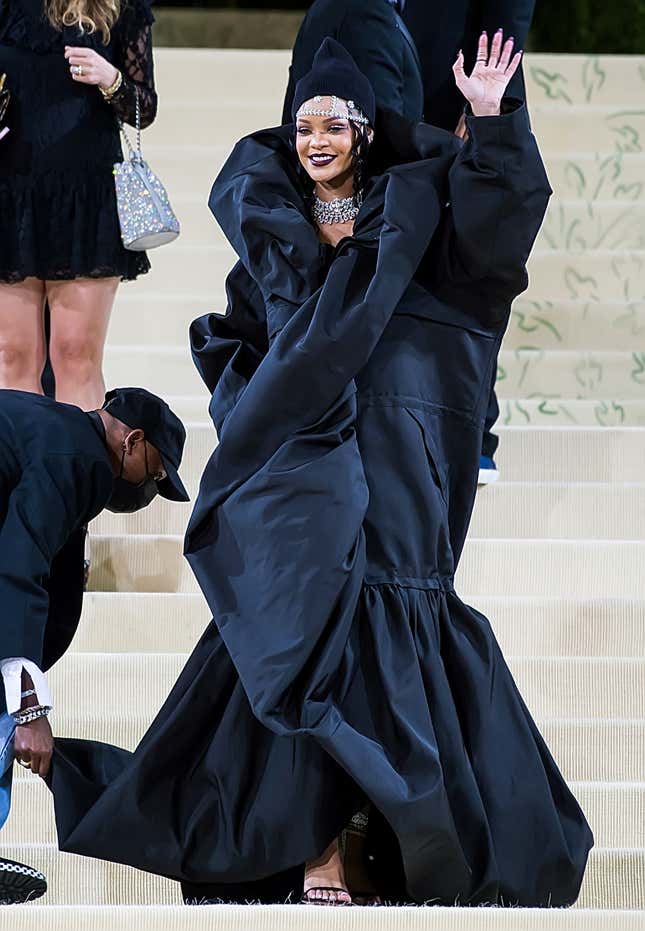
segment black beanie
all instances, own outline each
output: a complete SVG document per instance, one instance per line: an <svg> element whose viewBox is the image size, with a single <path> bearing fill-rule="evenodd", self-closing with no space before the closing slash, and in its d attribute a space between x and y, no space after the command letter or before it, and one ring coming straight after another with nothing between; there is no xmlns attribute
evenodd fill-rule
<svg viewBox="0 0 645 931"><path fill-rule="evenodd" d="M292 107L292 118L295 122L297 113L302 104L318 95L323 96L336 96L346 101L352 100L373 126L375 121L376 111L375 94L367 77L360 71L351 55L341 44L329 36L323 41L314 58L311 70L297 82Z"/></svg>

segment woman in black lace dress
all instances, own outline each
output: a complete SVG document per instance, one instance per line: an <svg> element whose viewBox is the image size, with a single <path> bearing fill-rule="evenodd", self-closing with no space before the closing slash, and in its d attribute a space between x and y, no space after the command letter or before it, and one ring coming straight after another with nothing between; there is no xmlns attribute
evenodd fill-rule
<svg viewBox="0 0 645 931"><path fill-rule="evenodd" d="M0 143L0 379L0 387L39 392L46 351L42 308L48 300L51 317L50 356L55 376L57 398L90 409L101 405L104 395L102 357L109 319L119 281L133 279L150 268L146 255L123 249L116 208L113 165L123 159L117 119L134 124L136 89L139 93L142 126L147 126L155 119L157 103L153 77L150 0L0 0L0 73L6 72L11 99L5 122L11 131Z"/></svg>

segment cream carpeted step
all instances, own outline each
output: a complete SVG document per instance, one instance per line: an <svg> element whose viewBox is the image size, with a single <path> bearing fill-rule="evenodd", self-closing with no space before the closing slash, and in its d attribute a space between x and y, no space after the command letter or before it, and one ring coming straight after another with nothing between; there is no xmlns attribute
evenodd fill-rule
<svg viewBox="0 0 645 931"><path fill-rule="evenodd" d="M205 294L191 293L187 288L182 295L169 296L163 291L149 291L143 294L126 283L118 290L108 336L108 346L145 345L149 353L156 353L158 347L183 347L185 352L189 355L189 327L193 320L205 314L225 312L225 295L223 287Z"/></svg>
<svg viewBox="0 0 645 931"><path fill-rule="evenodd" d="M595 249L642 249L645 245L645 205L625 199L588 203L582 200L564 200L554 201L548 211L536 244L538 249L566 249L570 250ZM208 209L207 199L210 188L208 180L197 194L173 197L173 206L182 226L182 241L196 243L225 243L224 235Z"/></svg>
<svg viewBox="0 0 645 931"><path fill-rule="evenodd" d="M180 49L156 48L155 53L155 78L162 106L214 99L233 101L267 100L277 105L277 113L281 111L291 53L285 50ZM550 55L527 52L524 63L527 92L531 104L553 104L601 105L641 109L644 60L642 56L610 56Z"/></svg>
<svg viewBox="0 0 645 931"><path fill-rule="evenodd" d="M585 301L642 301L645 293L645 265L639 250L590 250L584 253L574 254L562 250L543 249L534 251L529 265L530 285L526 295L529 299L545 300L575 299ZM224 278L235 262L235 256L231 247L216 242L199 244L184 243L181 238L165 247L163 253L159 252L152 272L124 286L133 299L139 298L142 308L146 307L148 293L164 291L167 297L183 298L187 291L213 295L213 310L223 310L224 290Z"/></svg>
<svg viewBox="0 0 645 931"><path fill-rule="evenodd" d="M137 374L138 384L166 398L173 395L197 395L201 393L208 399L207 391L193 363L187 346L171 347L155 347L152 351L143 345L139 346L111 346L106 347L105 360L105 376L107 384L116 385L126 385L135 370Z"/></svg>
<svg viewBox="0 0 645 931"><path fill-rule="evenodd" d="M635 349L630 352L614 352L526 348L502 351L499 358L496 390L500 398L516 398L549 395L564 398L576 397L580 399L597 396L599 390L624 399L645 400L645 350ZM156 347L151 351L144 346L111 346L106 349L105 368L107 383L117 385L125 385L135 369L140 385L165 396L206 393L206 389L185 346L177 347Z"/></svg>
<svg viewBox="0 0 645 931"><path fill-rule="evenodd" d="M214 95L211 99L204 97L176 101L170 100L162 101L162 114L146 131L146 142L156 145L170 145L182 140L191 145L221 145L231 148L243 136L255 131L280 125L282 101L265 95L259 98ZM561 104L556 102L547 104L530 102L532 128L544 151L562 154L580 151L595 151L609 155L617 151L620 145L624 145L627 151L636 152L642 151L642 141L645 136L645 107L624 108L613 105L606 106Z"/></svg>
<svg viewBox="0 0 645 931"><path fill-rule="evenodd" d="M466 544L456 582L457 591L475 591L482 595L513 594L527 596L549 596L599 598L611 596L645 597L645 542L625 541L477 539L471 537ZM94 535L90 588L95 591L118 591L196 592L199 588L186 560L182 560L183 536L106 536Z"/></svg>
<svg viewBox="0 0 645 931"><path fill-rule="evenodd" d="M39 901L53 905L68 904L105 905L172 904L180 901L178 884L107 862L85 859L69 854L61 854L52 846L0 845L0 854L29 864L45 873L49 881L47 897ZM578 903L579 908L599 907L619 909L643 909L645 905L645 849L611 850L596 848L591 853L588 869ZM377 926L392 930L395 913L400 922L402 913L398 908L387 924ZM239 924L242 929L262 929L262 924ZM430 916L426 914L424 924L416 927L427 929ZM36 905L16 910L31 913ZM284 922L269 926L282 930L285 926ZM304 927L301 916L295 926L299 929ZM477 926L467 923L460 926L465 930ZM253 914L249 908L245 921L250 921ZM387 909L370 910L364 912L391 912ZM344 921L340 927L346 929L352 927ZM298 916L301 909L292 905ZM318 924L321 931L328 924ZM543 929L545 925L535 924L536 928ZM455 917L459 915L459 909L455 909ZM518 925L510 925L517 931Z"/></svg>
<svg viewBox="0 0 645 931"><path fill-rule="evenodd" d="M585 249L608 249L639 250L645 246L645 206L628 201L586 203L582 201L556 201L548 211L535 248L579 251ZM209 243L226 245L224 234L212 215L207 204L207 198L210 187L208 181L198 194L173 198L173 206L182 226L182 243L205 244Z"/></svg>
<svg viewBox="0 0 645 931"><path fill-rule="evenodd" d="M572 781L641 782L645 770L645 718L632 719L603 717L593 718L537 718L537 724L566 779ZM159 708L151 709L144 717L137 709L133 715L124 709L88 714L80 714L57 704L57 709L51 717L55 735L102 741L131 750L135 748L150 725ZM35 778L17 766L14 773L16 781Z"/></svg>
<svg viewBox="0 0 645 931"><path fill-rule="evenodd" d="M500 439L499 451L496 455L502 480L513 482L638 482L644 479L643 458L645 447L645 431L641 428L537 426L506 426L499 424L494 428ZM181 470L182 476L189 489L196 490L205 464L217 445L217 437L213 425L206 421L207 411L204 405L204 422L186 422L187 440ZM161 502L155 501L150 507L151 512L156 510Z"/></svg>
<svg viewBox="0 0 645 931"><path fill-rule="evenodd" d="M501 439L496 457L503 480L540 482L559 481L642 481L644 476L643 455L645 448L645 432L640 428L628 428L557 426L505 426L500 423L494 429Z"/></svg>
<svg viewBox="0 0 645 931"><path fill-rule="evenodd" d="M536 244L537 248L566 249L576 251L587 249L642 249L645 245L645 204L625 198L621 201L599 201L588 203L578 201L558 200L553 201L548 211ZM190 221L198 229L197 217ZM636 193L638 189L634 187L632 194Z"/></svg>
<svg viewBox="0 0 645 931"><path fill-rule="evenodd" d="M558 198L569 200L578 199L588 202L594 202L599 200L619 202L625 206L637 202L642 196L642 185L645 174L645 152L617 151L610 155L593 151L582 151L577 148L565 154L548 153L541 147L542 155L555 196L551 204L557 203Z"/></svg>
<svg viewBox="0 0 645 931"><path fill-rule="evenodd" d="M525 427L532 425L540 427L551 426L562 427L567 426L626 427L641 428L645 427L645 404L642 400L624 399L605 395L585 400L574 398L557 398L548 393L534 398L502 399L500 403L500 418L498 422L502 426ZM195 417L195 411L199 409L199 405L186 402L186 409Z"/></svg>
<svg viewBox="0 0 645 931"><path fill-rule="evenodd" d="M592 303L584 300L532 300L523 296L515 301L503 347L508 350L517 348L612 350L631 351L645 345L645 301ZM110 326L108 345L114 347L145 345L149 353L155 353L158 347L181 347L189 353L189 327L193 320L205 314L225 312L225 297L223 288L217 293L185 293L169 297L165 293L149 291L143 296L126 285L119 289Z"/></svg>
<svg viewBox="0 0 645 931"><path fill-rule="evenodd" d="M500 353L496 388L499 398L515 398L548 395L565 398L595 398L600 391L622 399L645 400L645 350L636 345L633 352L616 352L530 349L504 350Z"/></svg>
<svg viewBox="0 0 645 931"><path fill-rule="evenodd" d="M576 484L569 482L546 484L498 482L480 490L477 496L470 531L475 537L488 538L510 536L520 538L634 539L645 540L645 484L589 483Z"/></svg>
<svg viewBox="0 0 645 931"><path fill-rule="evenodd" d="M645 825L640 817L645 808L645 783L574 783L570 785L594 831L596 847L627 849L645 848ZM2 845L57 844L57 836L51 794L42 781L35 777L16 783L11 815L2 833Z"/></svg>
<svg viewBox="0 0 645 931"><path fill-rule="evenodd" d="M499 481L483 489L477 496L470 532L477 537L553 538L624 539L645 540L645 484L585 483L537 483ZM184 534L192 509L192 503L177 503L158 498L152 505L135 514L116 515L105 510L92 527L99 534Z"/></svg>
<svg viewBox="0 0 645 931"><path fill-rule="evenodd" d="M578 300L531 300L521 296L514 304L503 345L506 350L523 349L579 349L608 351L612 350L631 351L645 347L645 301L601 303ZM212 305L206 312L212 312Z"/></svg>
<svg viewBox="0 0 645 931"><path fill-rule="evenodd" d="M572 540L562 541L538 540L491 540L470 538L465 547L456 582L457 591L477 591L483 595L510 594L575 597L640 596L645 593L645 575L642 570L645 558L645 544L641 542Z"/></svg>
<svg viewBox="0 0 645 931"><path fill-rule="evenodd" d="M485 597L462 591L462 599L485 614L490 620L504 652L509 655L598 656L645 656L645 637L643 629L645 614L645 599L610 598L594 599L581 598L577 599L511 596ZM145 653L186 652L191 651L212 617L202 595L158 593L138 594L90 592L85 595L82 619L71 647L72 652ZM579 635L581 627L585 632L584 638Z"/></svg>
<svg viewBox="0 0 645 931"><path fill-rule="evenodd" d="M218 931L318 931L426 931L430 928L434 931L642 931L645 913L638 911L575 908L570 910L554 909L550 910L466 908L335 909L307 908L296 906L210 906L198 908L176 907L103 907L49 907L35 904L15 911L15 924L11 924L6 909L0 913L0 928L12 931L33 931L35 921L40 931L118 931Z"/></svg>
<svg viewBox="0 0 645 931"><path fill-rule="evenodd" d="M536 717L621 717L630 719L645 717L645 658L549 657L517 657L507 656L507 660L525 701ZM68 654L49 674L57 708L74 708L80 694L89 707L104 708L105 713L119 711L126 714L134 702L140 715L150 717L160 708L186 661L186 654L124 654ZM61 733L56 722L56 733Z"/></svg>
<svg viewBox="0 0 645 931"><path fill-rule="evenodd" d="M642 180L645 175L645 153L618 152L603 154L575 149L566 153L552 153L541 147L541 152L555 196L552 205L560 198L569 201L591 202L602 201L626 207L636 203L642 194ZM205 210L212 183L231 152L231 145L218 143L211 145L185 143L151 144L144 133L144 144L146 156L167 187L176 209L179 198L191 198L203 204ZM159 119L164 120L163 100ZM211 220L214 229L215 221Z"/></svg>

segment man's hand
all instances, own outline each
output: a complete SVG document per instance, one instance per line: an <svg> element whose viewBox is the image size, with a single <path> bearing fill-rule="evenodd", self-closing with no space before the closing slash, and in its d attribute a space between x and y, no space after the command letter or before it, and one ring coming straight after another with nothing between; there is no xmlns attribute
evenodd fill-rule
<svg viewBox="0 0 645 931"><path fill-rule="evenodd" d="M49 771L54 745L52 731L47 717L40 717L30 723L16 727L14 742L14 754L17 761L28 764L32 772L42 777L46 776Z"/></svg>
<svg viewBox="0 0 645 931"><path fill-rule="evenodd" d="M487 32L482 32L479 41L476 64L470 77L465 74L463 53L461 49L453 68L457 86L469 102L475 116L499 115L501 101L507 86L519 66L522 55L521 50L512 56L514 41L512 37L503 43L503 33L500 28L494 35L489 53L489 44Z"/></svg>

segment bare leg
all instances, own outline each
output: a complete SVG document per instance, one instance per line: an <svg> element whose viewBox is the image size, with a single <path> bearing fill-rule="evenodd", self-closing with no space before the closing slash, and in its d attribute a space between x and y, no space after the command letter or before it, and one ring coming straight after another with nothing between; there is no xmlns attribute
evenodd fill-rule
<svg viewBox="0 0 645 931"><path fill-rule="evenodd" d="M42 394L41 378L46 358L44 321L45 283L35 278L29 278L17 284L0 283L0 388L20 390Z"/></svg>
<svg viewBox="0 0 645 931"><path fill-rule="evenodd" d="M305 867L304 894L305 901L318 905L351 905L351 897L347 891L342 861L339 849L338 839L335 839L319 858L308 862ZM317 888L315 887L331 887L331 889Z"/></svg>
<svg viewBox="0 0 645 931"><path fill-rule="evenodd" d="M118 278L78 279L67 281L47 281L47 293L51 316L50 356L56 382L56 398L60 401L74 404L85 410L96 409L102 405L105 393L105 386L102 370L104 348L110 316L119 282Z"/></svg>

